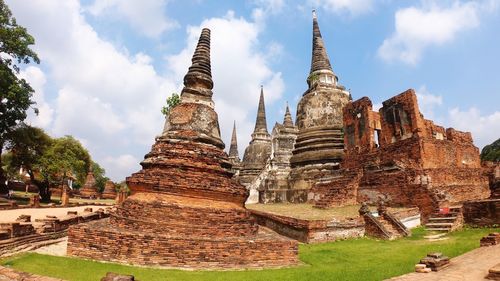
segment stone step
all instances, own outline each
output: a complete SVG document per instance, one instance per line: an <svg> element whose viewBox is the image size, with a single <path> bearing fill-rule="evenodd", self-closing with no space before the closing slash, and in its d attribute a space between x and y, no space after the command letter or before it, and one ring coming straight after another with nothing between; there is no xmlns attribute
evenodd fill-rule
<svg viewBox="0 0 500 281"><path fill-rule="evenodd" d="M441 231L450 232L450 228L426 228L427 231Z"/></svg>
<svg viewBox="0 0 500 281"><path fill-rule="evenodd" d="M456 215L451 217L431 217L430 216L429 221L442 221L453 220L453 221L457 219Z"/></svg>
<svg viewBox="0 0 500 281"><path fill-rule="evenodd" d="M428 223L425 225L427 228L432 227L450 227L450 228L455 224L453 223L446 223L440 222L442 223Z"/></svg>

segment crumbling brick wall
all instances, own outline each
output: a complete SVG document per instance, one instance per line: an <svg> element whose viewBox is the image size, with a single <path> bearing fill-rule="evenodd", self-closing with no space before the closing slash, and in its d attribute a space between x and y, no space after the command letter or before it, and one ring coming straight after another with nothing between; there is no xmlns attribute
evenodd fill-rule
<svg viewBox="0 0 500 281"><path fill-rule="evenodd" d="M488 183L480 164L479 149L475 147L470 133L458 131L452 128L445 128L425 119L419 110L415 92L411 89L383 102L383 107L377 112L372 111L372 103L369 98L364 97L345 106L343 114L344 126L345 157L340 165L343 170L361 170L363 175L359 180L357 198L358 202L375 203L380 200L385 200L388 204L398 206L419 206L424 219L442 204L460 203L468 200L488 198L489 194Z"/></svg>

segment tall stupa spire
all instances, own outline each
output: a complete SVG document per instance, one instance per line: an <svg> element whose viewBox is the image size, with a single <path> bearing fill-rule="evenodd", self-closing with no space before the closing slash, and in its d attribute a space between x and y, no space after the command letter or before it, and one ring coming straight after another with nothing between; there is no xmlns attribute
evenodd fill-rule
<svg viewBox="0 0 500 281"><path fill-rule="evenodd" d="M257 114L255 127L254 132L254 134L259 133L263 133L268 134L266 117L265 108L263 88L263 87L261 84L261 89L259 102Z"/></svg>
<svg viewBox="0 0 500 281"><path fill-rule="evenodd" d="M312 52L311 67L310 72L311 74L317 71L328 70L333 72L329 59L319 27L317 19L316 11L313 9L313 31Z"/></svg>
<svg viewBox="0 0 500 281"><path fill-rule="evenodd" d="M192 64L184 78L184 87L181 94L181 102L186 103L200 103L209 105L213 107L212 95L213 83L211 74L210 51L210 30L207 28L203 28L194 53L192 59Z"/></svg>
<svg viewBox="0 0 500 281"><path fill-rule="evenodd" d="M291 114L289 108L288 102L287 101L286 108L283 124L286 127L293 127L294 125Z"/></svg>
<svg viewBox="0 0 500 281"><path fill-rule="evenodd" d="M170 111L164 127L163 136L173 139L187 139L193 141L212 144L223 149L225 146L220 137L220 131L217 114L214 109L214 103L212 99L212 94L213 83L211 75L210 50L210 30L207 28L203 28L195 51L192 58L192 64L184 78L184 87L181 93L181 102Z"/></svg>
<svg viewBox="0 0 500 281"><path fill-rule="evenodd" d="M234 120L232 135L229 152L229 156L230 158L232 157L236 159L239 159L239 157L237 141L236 126L235 122Z"/></svg>

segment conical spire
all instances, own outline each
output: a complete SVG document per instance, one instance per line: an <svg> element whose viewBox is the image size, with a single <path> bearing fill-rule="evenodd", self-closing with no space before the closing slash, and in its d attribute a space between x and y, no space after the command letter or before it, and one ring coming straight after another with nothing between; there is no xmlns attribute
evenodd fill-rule
<svg viewBox="0 0 500 281"><path fill-rule="evenodd" d="M284 118L283 125L286 127L292 127L294 126L291 114L289 109L288 102L287 102L285 115Z"/></svg>
<svg viewBox="0 0 500 281"><path fill-rule="evenodd" d="M264 99L263 87L261 84L261 90L258 108L254 133L264 133L268 134L266 117Z"/></svg>
<svg viewBox="0 0 500 281"><path fill-rule="evenodd" d="M312 53L311 68L310 72L311 74L316 71L323 70L328 70L333 72L323 41L319 27L315 10L313 10L313 34Z"/></svg>
<svg viewBox="0 0 500 281"><path fill-rule="evenodd" d="M236 127L235 122L234 120L232 135L230 147L229 152L229 157L232 158L238 158L239 160L239 155L238 151L237 140Z"/></svg>
<svg viewBox="0 0 500 281"><path fill-rule="evenodd" d="M192 64L184 78L184 88L181 94L181 101L186 102L207 103L213 105L211 98L212 94L213 83L211 74L210 51L210 30L207 28L203 28L196 48L192 60Z"/></svg>
<svg viewBox="0 0 500 281"><path fill-rule="evenodd" d="M210 54L210 29L204 28L201 33L196 49L192 58L192 64L184 78L184 87L181 93L181 103L171 109L166 120L162 137L173 139L186 139L197 142L211 144L223 149L225 146L220 137L220 131L217 114L214 109L214 103L212 99L212 94L213 82L211 77Z"/></svg>

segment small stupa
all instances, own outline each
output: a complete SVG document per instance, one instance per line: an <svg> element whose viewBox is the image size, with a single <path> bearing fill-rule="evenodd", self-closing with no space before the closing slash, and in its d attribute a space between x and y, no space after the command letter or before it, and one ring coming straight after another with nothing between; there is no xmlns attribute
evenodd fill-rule
<svg viewBox="0 0 500 281"><path fill-rule="evenodd" d="M94 199L100 197L100 194L97 187L95 178L93 172L92 166L90 166L86 179L84 186L79 190L80 196L80 197L85 198L92 198Z"/></svg>
<svg viewBox="0 0 500 281"><path fill-rule="evenodd" d="M117 196L115 185L112 180L107 180L109 181L106 181L104 189L101 196L102 199L115 199Z"/></svg>
<svg viewBox="0 0 500 281"><path fill-rule="evenodd" d="M269 160L272 151L271 136L268 131L266 117L263 86L261 89L260 95L255 126L254 130L251 136L252 138L245 150L242 162L242 166L239 177L239 182L250 190L256 188L253 184L254 181L265 167L268 160Z"/></svg>

